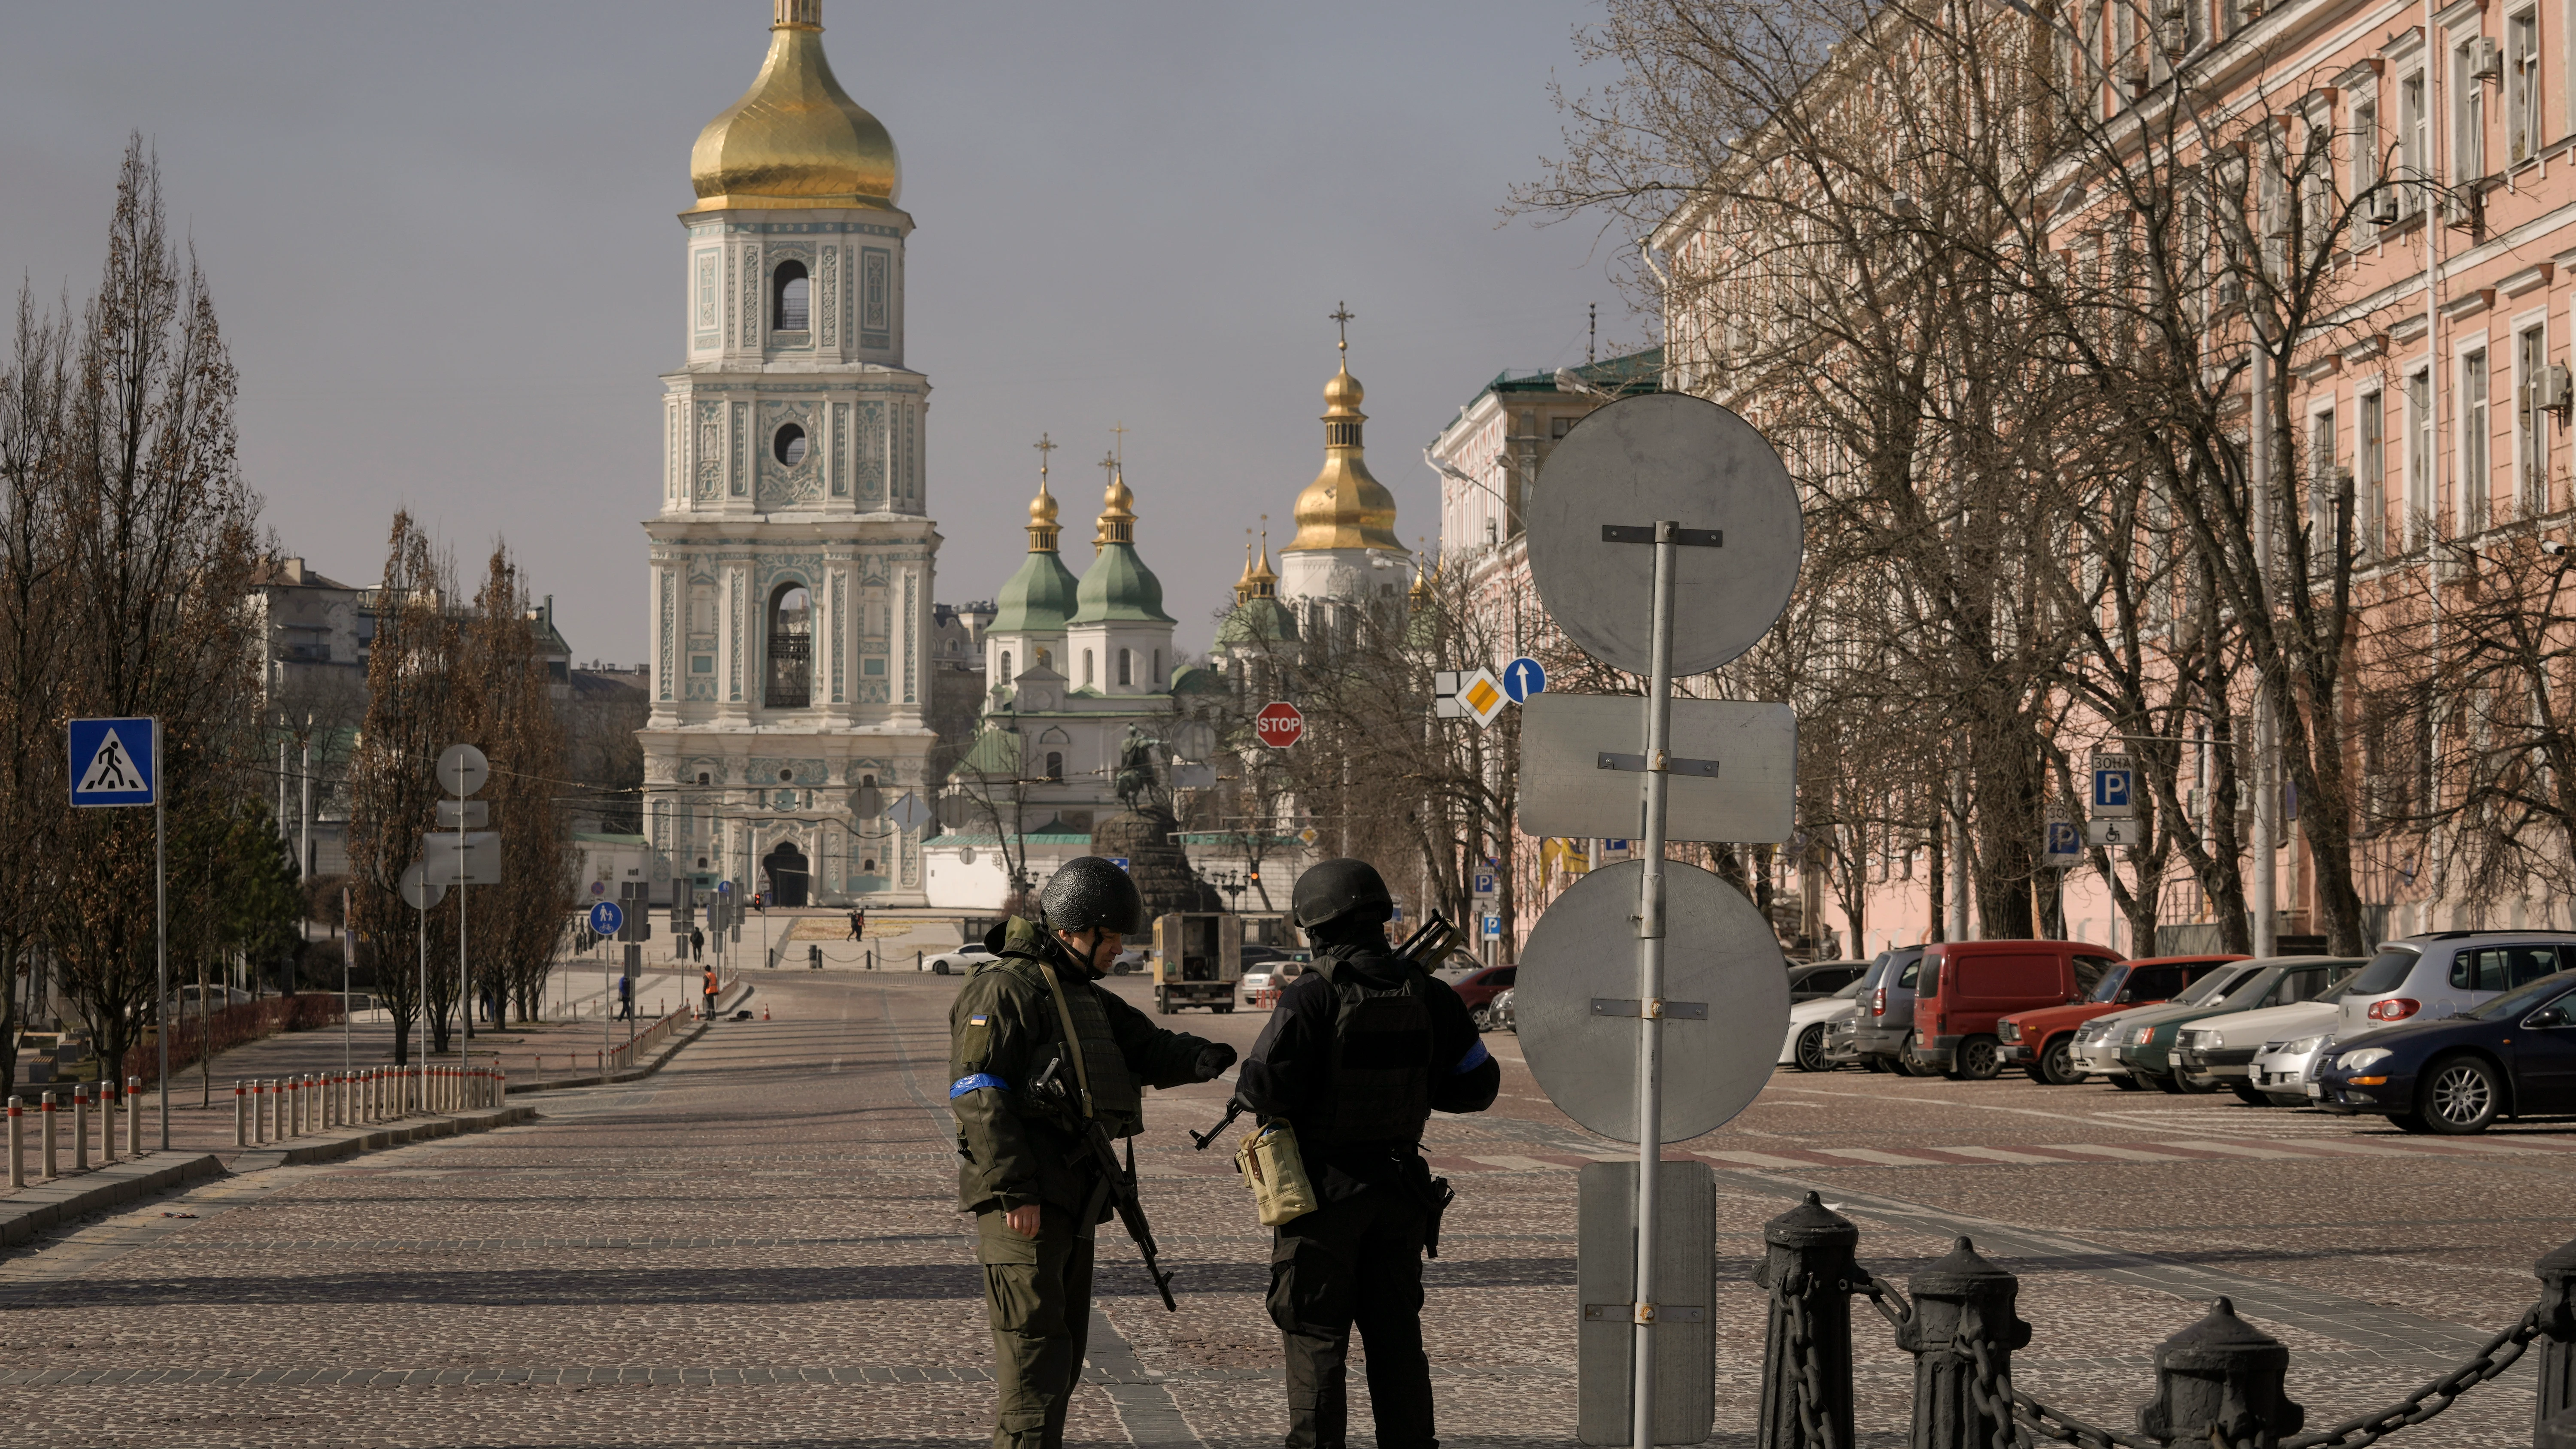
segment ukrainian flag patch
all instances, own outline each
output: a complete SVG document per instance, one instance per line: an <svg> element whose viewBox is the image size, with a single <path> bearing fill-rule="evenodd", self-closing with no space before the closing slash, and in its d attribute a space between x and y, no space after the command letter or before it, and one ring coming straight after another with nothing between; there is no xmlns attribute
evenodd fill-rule
<svg viewBox="0 0 2576 1449"><path fill-rule="evenodd" d="M978 1027L985 1026L988 1022L988 1015L983 1013L969 1015L969 1025Z"/></svg>

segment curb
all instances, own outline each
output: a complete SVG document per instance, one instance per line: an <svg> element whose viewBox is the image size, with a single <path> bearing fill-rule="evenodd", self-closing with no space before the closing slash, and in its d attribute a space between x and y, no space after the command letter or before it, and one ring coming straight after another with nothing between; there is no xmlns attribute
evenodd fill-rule
<svg viewBox="0 0 2576 1449"><path fill-rule="evenodd" d="M647 1064L615 1073L511 1082L505 1086L505 1093L511 1095L617 1084L643 1079L659 1071L682 1048L697 1040L714 1023L710 1020L701 1020L692 1030L675 1038ZM738 1009L754 994L755 988L748 982L739 982L741 995L728 1005L719 997L719 1014Z"/></svg>
<svg viewBox="0 0 2576 1449"><path fill-rule="evenodd" d="M323 1162L418 1141L489 1130L533 1119L539 1114L534 1106L512 1106L447 1115L280 1148L248 1149L235 1153L229 1170L234 1176L281 1166Z"/></svg>
<svg viewBox="0 0 2576 1449"><path fill-rule="evenodd" d="M197 1180L224 1175L225 1167L213 1153L159 1161L126 1162L104 1166L49 1186L31 1186L4 1202L6 1207L19 1209L0 1219L0 1244L22 1243L63 1222Z"/></svg>

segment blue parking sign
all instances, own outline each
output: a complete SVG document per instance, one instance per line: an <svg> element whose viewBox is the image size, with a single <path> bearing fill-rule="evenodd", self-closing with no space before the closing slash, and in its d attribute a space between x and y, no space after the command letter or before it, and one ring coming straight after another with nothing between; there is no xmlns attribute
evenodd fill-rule
<svg viewBox="0 0 2576 1449"><path fill-rule="evenodd" d="M1482 936L1487 939L1499 939L1502 934L1502 917L1497 913L1490 913L1482 916Z"/></svg>
<svg viewBox="0 0 2576 1449"><path fill-rule="evenodd" d="M157 802L158 720L147 718L79 719L69 721L70 801L74 807L151 806Z"/></svg>

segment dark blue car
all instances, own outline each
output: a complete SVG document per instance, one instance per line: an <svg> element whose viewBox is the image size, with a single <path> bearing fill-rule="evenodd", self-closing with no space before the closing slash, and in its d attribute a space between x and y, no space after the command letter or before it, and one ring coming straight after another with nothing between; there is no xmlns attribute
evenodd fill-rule
<svg viewBox="0 0 2576 1449"><path fill-rule="evenodd" d="M2341 1047L2316 1070L2323 1104L2332 1109L2383 1114L2404 1131L2455 1134L2480 1132L2498 1118L2576 1113L2576 969L2541 978L2445 1020L2413 1022L2368 1033Z"/></svg>

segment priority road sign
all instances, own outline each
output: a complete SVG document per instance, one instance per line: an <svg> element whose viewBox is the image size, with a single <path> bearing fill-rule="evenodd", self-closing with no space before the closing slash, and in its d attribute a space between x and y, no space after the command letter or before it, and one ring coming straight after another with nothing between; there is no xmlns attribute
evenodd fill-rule
<svg viewBox="0 0 2576 1449"><path fill-rule="evenodd" d="M624 914L620 906L614 902L603 900L594 904L588 915L588 922L592 935L603 938L614 937L622 927Z"/></svg>
<svg viewBox="0 0 2576 1449"><path fill-rule="evenodd" d="M1294 704L1283 701L1275 701L1263 707L1256 716L1254 724L1256 737L1265 745L1275 749L1285 749L1296 743L1304 731L1305 723L1302 713Z"/></svg>
<svg viewBox="0 0 2576 1449"><path fill-rule="evenodd" d="M1537 662L1525 655L1514 659L1504 667L1502 674L1502 686L1513 703L1525 703L1529 697L1542 693L1548 687L1544 668Z"/></svg>
<svg viewBox="0 0 2576 1449"><path fill-rule="evenodd" d="M1463 679L1457 698L1464 712L1476 720L1480 727L1489 726L1512 699L1489 670L1480 668Z"/></svg>
<svg viewBox="0 0 2576 1449"><path fill-rule="evenodd" d="M152 718L72 719L68 730L71 786L70 804L78 807L150 806L157 803L158 721Z"/></svg>
<svg viewBox="0 0 2576 1449"><path fill-rule="evenodd" d="M2096 819L2125 819L2133 815L2134 767L2132 759L2124 754L2096 754L2091 763L2092 790L2089 814Z"/></svg>

